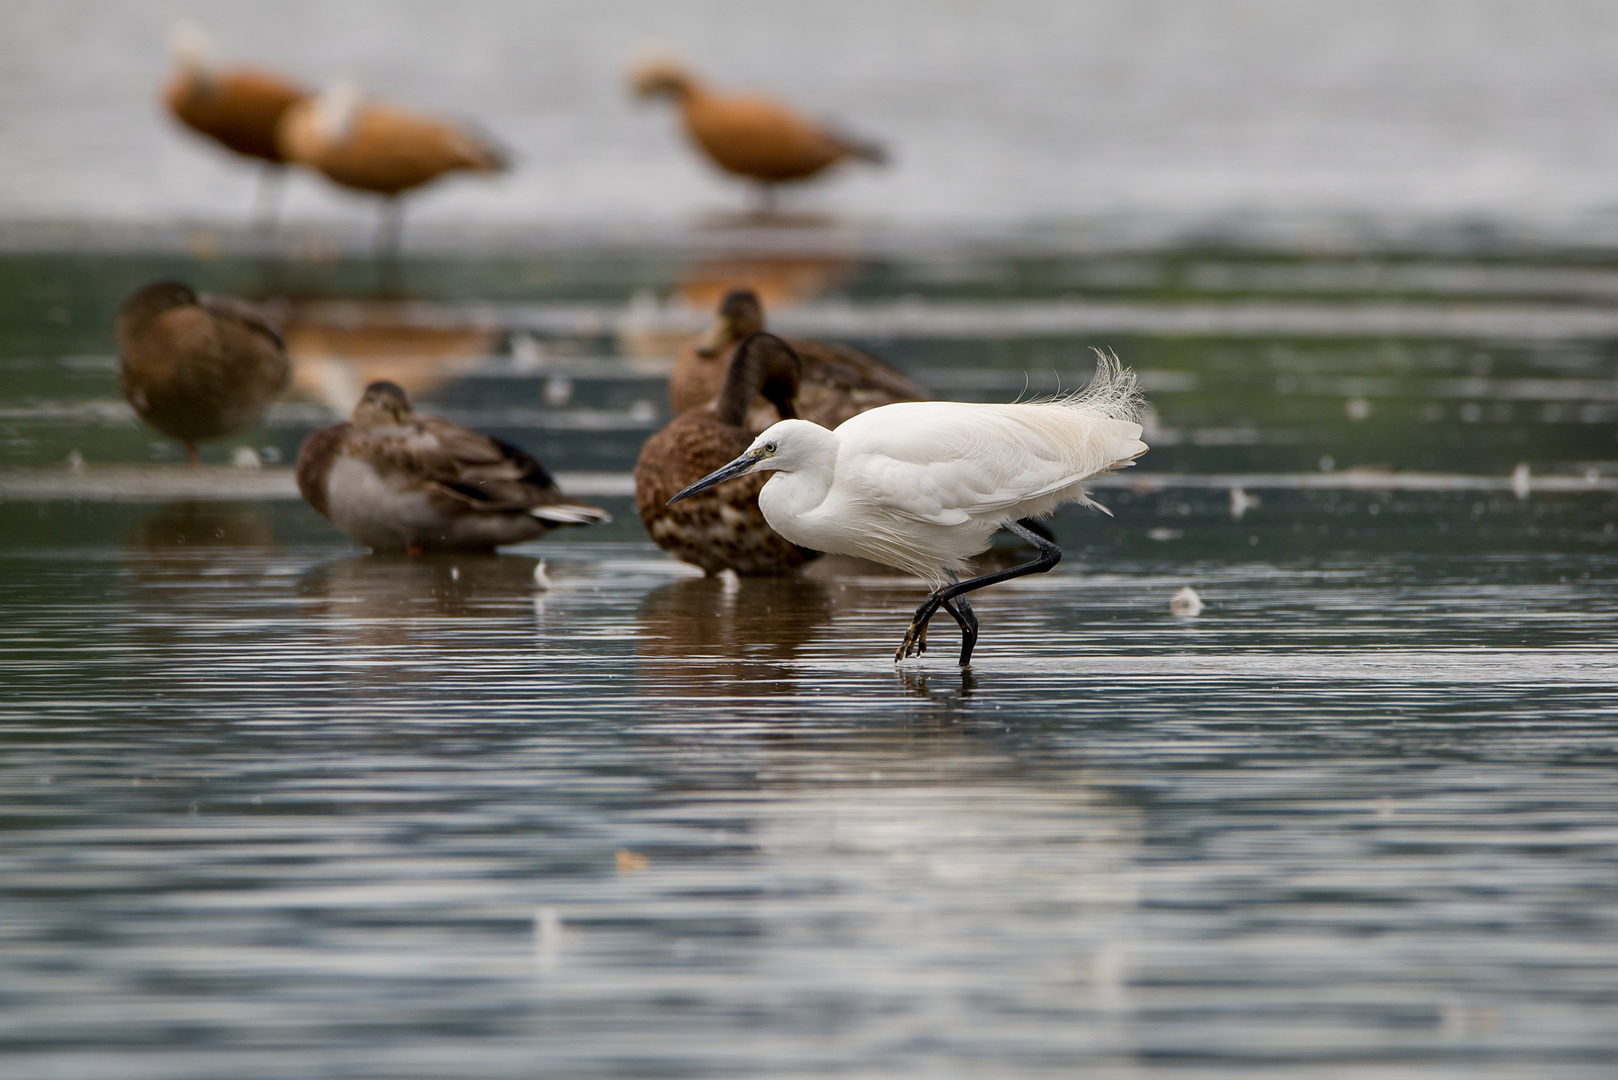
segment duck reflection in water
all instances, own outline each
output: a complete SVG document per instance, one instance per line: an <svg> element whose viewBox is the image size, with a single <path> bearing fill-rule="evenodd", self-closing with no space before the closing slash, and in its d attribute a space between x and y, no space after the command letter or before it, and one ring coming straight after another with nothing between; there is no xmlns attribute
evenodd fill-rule
<svg viewBox="0 0 1618 1080"><path fill-rule="evenodd" d="M128 533L126 547L148 554L159 553L195 554L192 560L200 566L214 566L214 553L202 549L226 547L267 547L275 543L274 531L267 512L256 506L227 503L186 501L163 505L137 522Z"/></svg>
<svg viewBox="0 0 1618 1080"><path fill-rule="evenodd" d="M541 589L535 578L542 561L528 556L488 553L431 553L419 556L389 555L353 556L322 565L302 581L299 591L313 615L362 615L366 625L376 627L376 637L397 642L399 630L409 628L412 618L481 618L520 617L526 624L534 612L533 599Z"/></svg>
<svg viewBox="0 0 1618 1080"><path fill-rule="evenodd" d="M129 621L131 649L152 648L146 670L154 678L166 677L175 647L203 636L222 641L231 636L251 636L239 626L243 606L264 596L266 559L275 558L276 540L270 513L259 507L241 504L190 501L161 505L129 527L119 556L124 572L119 578L121 591L138 616Z"/></svg>
<svg viewBox="0 0 1618 1080"><path fill-rule="evenodd" d="M728 573L709 577L679 580L655 590L644 599L638 612L640 677L661 694L686 697L781 695L801 692L790 664L809 641L833 620L834 598L822 582L800 576L740 578Z"/></svg>

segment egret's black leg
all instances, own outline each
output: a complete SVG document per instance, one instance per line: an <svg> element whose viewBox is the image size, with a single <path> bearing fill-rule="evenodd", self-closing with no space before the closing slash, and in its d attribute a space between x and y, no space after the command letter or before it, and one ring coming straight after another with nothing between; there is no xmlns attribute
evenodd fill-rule
<svg viewBox="0 0 1618 1080"><path fill-rule="evenodd" d="M1000 571L954 582L935 591L917 610L895 658L896 662L925 651L926 622L942 607L951 615L963 630L963 645L960 664L966 666L977 640L978 623L974 613L964 599L966 593L1016 577L1046 572L1055 567L1062 558L1061 550L1053 543L1037 535L1017 522L1009 522L1003 527L1035 548L1038 553L1035 559ZM968 622L972 632L967 633Z"/></svg>
<svg viewBox="0 0 1618 1080"><path fill-rule="evenodd" d="M895 656L896 663L912 655L920 655L926 652L926 637L927 625L942 603L939 592L935 591L931 596L918 607L907 630L906 634Z"/></svg>
<svg viewBox="0 0 1618 1080"><path fill-rule="evenodd" d="M1035 548L1038 553L1035 559L1003 570L953 583L939 590L930 600L936 600L939 605L947 605L951 600L959 604L964 602L964 594L984 587L1027 574L1047 572L1060 562L1062 553L1055 544L1037 535L1016 522L1009 522L1004 527ZM971 652L976 640L976 618L972 616L973 634L964 642L960 663L964 667L969 661Z"/></svg>
<svg viewBox="0 0 1618 1080"><path fill-rule="evenodd" d="M968 666L971 654L975 646L978 634L978 621L966 597L963 595L941 601L942 608L951 615L959 626L963 635L959 666L964 667Z"/></svg>

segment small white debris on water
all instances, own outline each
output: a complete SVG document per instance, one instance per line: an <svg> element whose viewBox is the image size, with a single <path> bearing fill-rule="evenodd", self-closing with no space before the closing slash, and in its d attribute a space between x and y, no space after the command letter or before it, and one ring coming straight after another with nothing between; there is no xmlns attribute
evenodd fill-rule
<svg viewBox="0 0 1618 1080"><path fill-rule="evenodd" d="M553 586L547 572L547 568L545 560L539 560L534 568L533 577L536 586L542 591L550 591Z"/></svg>
<svg viewBox="0 0 1618 1080"><path fill-rule="evenodd" d="M458 566L453 566L450 574L452 581L459 581L461 576L460 570Z"/></svg>
<svg viewBox="0 0 1618 1080"><path fill-rule="evenodd" d="M722 590L726 595L733 595L739 591L741 586L740 578L736 571L728 567L721 570L716 576L721 584Z"/></svg>
<svg viewBox="0 0 1618 1080"><path fill-rule="evenodd" d="M1201 613L1204 607L1204 602L1194 588L1190 586L1184 586L1175 593L1170 602L1170 610L1174 615L1184 617L1196 617Z"/></svg>
<svg viewBox="0 0 1618 1080"><path fill-rule="evenodd" d="M534 915L534 944L536 960L541 968L549 968L554 966L561 948L566 928L556 908L545 906L536 909Z"/></svg>
<svg viewBox="0 0 1618 1080"><path fill-rule="evenodd" d="M634 402L630 407L628 411L629 418L636 423L649 423L657 418L657 407L649 400L642 399Z"/></svg>
<svg viewBox="0 0 1618 1080"><path fill-rule="evenodd" d="M1372 412L1371 402L1362 397L1353 397L1346 400L1345 405L1345 411L1347 416L1351 421L1360 422L1369 418Z"/></svg>
<svg viewBox="0 0 1618 1080"><path fill-rule="evenodd" d="M1321 473L1329 473L1333 471L1335 467L1335 461L1333 457L1329 455L1324 455L1318 459L1318 468Z"/></svg>
<svg viewBox="0 0 1618 1080"><path fill-rule="evenodd" d="M513 335L510 340L510 350L514 366L520 372L529 372L543 366L546 360L545 349L532 333L520 332Z"/></svg>
<svg viewBox="0 0 1618 1080"><path fill-rule="evenodd" d="M1531 490L1531 476L1529 466L1524 463L1516 466L1511 475L1511 489L1513 493L1520 501L1528 498Z"/></svg>
<svg viewBox="0 0 1618 1080"><path fill-rule="evenodd" d="M262 463L258 454L251 446L240 446L235 449L232 456L232 465L237 468L248 469L257 469L261 467Z"/></svg>
<svg viewBox="0 0 1618 1080"><path fill-rule="evenodd" d="M85 467L85 460L81 452L76 449L72 449L67 457L67 464L69 469L74 472L82 472Z"/></svg>
<svg viewBox="0 0 1618 1080"><path fill-rule="evenodd" d="M1248 510L1258 507L1261 503L1259 497L1250 495L1241 487L1237 486L1230 489L1229 495L1230 509L1230 514L1233 520L1240 521Z"/></svg>
<svg viewBox="0 0 1618 1080"><path fill-rule="evenodd" d="M572 379L564 375L554 375L545 380L543 394L546 404L554 408L559 408L566 405L571 401L574 391L574 384Z"/></svg>
<svg viewBox="0 0 1618 1080"><path fill-rule="evenodd" d="M1162 542L1174 540L1183 537L1183 531L1164 527L1157 527L1148 530L1146 535L1150 540Z"/></svg>

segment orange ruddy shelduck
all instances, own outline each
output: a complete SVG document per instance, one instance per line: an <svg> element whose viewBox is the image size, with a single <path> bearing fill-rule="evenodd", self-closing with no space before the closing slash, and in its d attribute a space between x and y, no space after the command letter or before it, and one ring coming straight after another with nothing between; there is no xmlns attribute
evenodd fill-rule
<svg viewBox="0 0 1618 1080"><path fill-rule="evenodd" d="M187 127L238 154L266 163L260 190L258 215L265 224L272 223L285 159L277 143L277 128L286 110L309 94L307 88L283 76L255 68L221 66L205 33L196 24L182 23L172 32L172 49L177 71L164 90L164 102L169 111Z"/></svg>
<svg viewBox="0 0 1618 1080"><path fill-rule="evenodd" d="M487 137L465 126L364 98L357 84L343 79L286 111L278 130L278 145L288 159L315 169L340 186L381 195L384 200L377 240L378 252L389 257L396 252L399 234L399 196L453 171L500 172L508 167L507 157Z"/></svg>
<svg viewBox="0 0 1618 1080"><path fill-rule="evenodd" d="M639 97L670 97L679 105L687 134L720 169L762 184L767 208L772 205L777 184L808 179L849 157L883 165L887 156L881 147L835 131L802 116L781 103L762 95L717 92L703 85L691 71L674 59L657 55L639 61L632 73L632 87Z"/></svg>

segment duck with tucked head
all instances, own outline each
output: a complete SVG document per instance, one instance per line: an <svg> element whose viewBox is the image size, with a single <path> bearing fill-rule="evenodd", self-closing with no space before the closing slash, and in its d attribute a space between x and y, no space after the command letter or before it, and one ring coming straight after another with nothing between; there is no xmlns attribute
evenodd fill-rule
<svg viewBox="0 0 1618 1080"><path fill-rule="evenodd" d="M126 399L145 423L167 436L182 441L193 465L201 462L196 442L232 434L257 424L273 399L287 386L291 369L279 331L255 305L234 298L199 294L177 281L160 281L141 288L124 303L115 321L115 333L120 352L120 381Z"/></svg>
<svg viewBox="0 0 1618 1080"><path fill-rule="evenodd" d="M304 442L297 464L297 484L305 500L351 538L377 552L405 552L486 550L535 539L556 526L593 524L611 520L606 511L569 501L540 462L515 446L438 418L417 416L407 393L395 384L383 381L369 384L348 422L317 430Z"/></svg>
<svg viewBox="0 0 1618 1080"><path fill-rule="evenodd" d="M706 86L684 65L670 56L656 55L643 58L632 71L631 84L638 98L670 98L679 108L687 135L720 169L760 184L766 210L772 209L778 184L806 180L846 160L854 159L880 165L886 163L886 152L876 144L840 133L805 117L772 98L754 94L718 92Z"/></svg>
<svg viewBox="0 0 1618 1080"><path fill-rule="evenodd" d="M463 125L368 99L355 81L344 79L331 83L317 96L302 101L285 112L278 130L278 146L287 158L316 170L338 185L383 197L377 237L378 254L388 258L396 254L399 238L402 195L455 171L490 173L507 171L509 163L506 153L484 134Z"/></svg>
<svg viewBox="0 0 1618 1080"><path fill-rule="evenodd" d="M735 459L749 447L754 434L748 425L748 410L756 397L765 399L776 416L795 418L794 399L799 388L801 361L790 345L771 334L753 334L735 349L718 396L706 405L682 413L643 445L635 470L636 505L648 533L661 548L711 574L728 569L742 575L764 576L788 573L815 557L815 553L785 540L768 525L758 508L757 495L768 477L762 476L710 489L670 506L668 501L682 489Z"/></svg>
<svg viewBox="0 0 1618 1080"><path fill-rule="evenodd" d="M201 27L189 22L177 25L171 34L171 46L177 69L164 91L164 103L172 115L184 125L236 154L264 163L259 199L259 215L263 225L273 224L280 183L287 160L277 142L277 129L286 110L309 95L308 89L294 80L261 69L246 67L225 67L216 59L211 41Z"/></svg>
<svg viewBox="0 0 1618 1080"><path fill-rule="evenodd" d="M790 339L789 345L802 364L795 402L795 415L830 428L868 409L901 401L930 400L930 392L880 357L847 346L802 339ZM689 343L678 353L669 385L669 400L677 415L710 402L719 394L739 342L765 330L764 309L754 289L736 288L724 295L711 328L702 338ZM748 426L755 434L786 415L777 413L761 395L749 405Z"/></svg>

